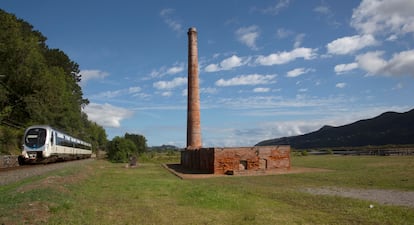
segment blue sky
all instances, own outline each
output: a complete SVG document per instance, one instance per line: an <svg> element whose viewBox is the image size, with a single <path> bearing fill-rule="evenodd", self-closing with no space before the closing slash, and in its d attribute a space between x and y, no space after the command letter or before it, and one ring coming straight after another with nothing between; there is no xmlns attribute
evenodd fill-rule
<svg viewBox="0 0 414 225"><path fill-rule="evenodd" d="M85 96L91 103L84 109L90 119L105 127L109 138L123 135L127 132L141 134L147 138L149 145L171 144L186 147L187 33L189 27L196 27L198 34L202 138L204 146L249 146L266 139L301 134L316 130L325 125L337 126L378 115L386 111L404 112L414 107L414 0L381 1L377 0L352 1L321 0L219 1L174 1L142 0L95 1L79 0L66 1L46 0L41 1L1 0L1 8L27 21L46 36L49 47L61 49L80 65L83 80L81 84Z"/></svg>

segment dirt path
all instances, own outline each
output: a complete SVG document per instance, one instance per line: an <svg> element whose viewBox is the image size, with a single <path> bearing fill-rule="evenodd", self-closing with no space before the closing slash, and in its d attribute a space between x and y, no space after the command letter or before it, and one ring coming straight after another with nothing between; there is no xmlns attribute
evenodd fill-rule
<svg viewBox="0 0 414 225"><path fill-rule="evenodd" d="M389 205L406 206L414 208L414 191L402 191L390 190L368 189L356 189L336 187L327 187L325 188L307 188L303 191L313 194L320 195L332 195L360 199L367 200L382 204ZM372 202L372 207L376 206Z"/></svg>

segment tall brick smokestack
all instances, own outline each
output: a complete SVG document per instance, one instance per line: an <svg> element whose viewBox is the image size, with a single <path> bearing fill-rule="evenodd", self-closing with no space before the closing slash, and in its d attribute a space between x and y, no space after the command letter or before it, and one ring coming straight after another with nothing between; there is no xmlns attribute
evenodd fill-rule
<svg viewBox="0 0 414 225"><path fill-rule="evenodd" d="M188 96L187 119L187 150L202 148L200 121L200 107L199 86L199 82L198 59L197 36L197 30L193 27L188 30Z"/></svg>

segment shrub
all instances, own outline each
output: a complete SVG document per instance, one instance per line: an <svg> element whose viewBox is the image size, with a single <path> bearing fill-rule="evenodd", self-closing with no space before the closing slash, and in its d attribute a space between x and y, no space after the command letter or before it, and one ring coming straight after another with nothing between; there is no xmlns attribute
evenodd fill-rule
<svg viewBox="0 0 414 225"><path fill-rule="evenodd" d="M113 140L108 143L107 150L107 155L109 160L113 162L127 162L129 161L129 157L138 155L138 153L136 145L131 140L119 137L115 137Z"/></svg>
<svg viewBox="0 0 414 225"><path fill-rule="evenodd" d="M12 154L19 155L21 152L21 147L20 149L23 133L21 130L15 129L13 128L0 126L0 154L4 154L8 155Z"/></svg>
<svg viewBox="0 0 414 225"><path fill-rule="evenodd" d="M307 150L303 150L301 153L302 156L307 156L308 155L308 151Z"/></svg>

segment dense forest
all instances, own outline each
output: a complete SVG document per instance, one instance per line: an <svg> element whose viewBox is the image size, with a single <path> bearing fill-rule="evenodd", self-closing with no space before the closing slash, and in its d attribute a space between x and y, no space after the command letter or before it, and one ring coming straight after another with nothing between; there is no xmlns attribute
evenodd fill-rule
<svg viewBox="0 0 414 225"><path fill-rule="evenodd" d="M82 110L89 102L83 95L82 90L79 84L82 78L78 64L74 62L61 50L49 48L46 44L46 37L34 29L32 25L0 9L0 139L0 154L9 154L18 153L21 143L21 137L26 127L35 124L48 124L52 126L91 143L95 150L105 148L107 137L104 128L89 120L87 116Z"/></svg>

